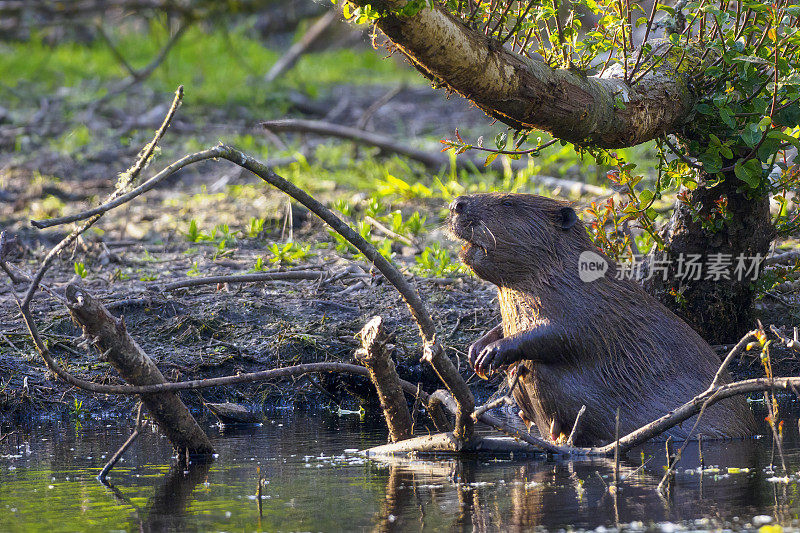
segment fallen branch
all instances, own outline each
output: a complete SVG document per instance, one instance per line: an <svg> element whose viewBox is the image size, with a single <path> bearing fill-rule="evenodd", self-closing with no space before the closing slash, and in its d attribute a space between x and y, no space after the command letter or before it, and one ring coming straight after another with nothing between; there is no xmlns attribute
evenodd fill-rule
<svg viewBox="0 0 800 533"><path fill-rule="evenodd" d="M768 257L763 261L765 266L771 265L782 264L790 263L800 259L800 250L792 250L778 254Z"/></svg>
<svg viewBox="0 0 800 533"><path fill-rule="evenodd" d="M70 284L65 291L71 315L82 327L86 336L93 339L93 343L126 381L135 385L165 384L166 380L150 357L144 352L130 335L122 318L117 319L108 312L101 303L92 297L87 291L75 284ZM163 393L159 394L142 394L141 400L161 430L169 439L173 447L180 455L185 454L202 457L209 457L215 452L212 444L180 398L175 393Z"/></svg>
<svg viewBox="0 0 800 533"><path fill-rule="evenodd" d="M265 81L269 83L273 82L285 72L293 67L298 60L305 52L337 18L338 12L332 9L313 23L300 40L293 44L289 49L270 69L265 77Z"/></svg>
<svg viewBox="0 0 800 533"><path fill-rule="evenodd" d="M412 429L413 425L411 415L400 384L400 380L387 348L389 336L383 329L383 319L379 316L374 316L364 327L360 333L362 348L357 352L357 356L362 361L369 371L370 379L375 387L384 413L392 442L398 442L412 437L413 433ZM416 394L421 392L418 386Z"/></svg>
<svg viewBox="0 0 800 533"><path fill-rule="evenodd" d="M420 162L431 169L437 169L450 164L450 156L441 152L428 152L401 144L390 137L360 129L319 121L300 119L283 119L261 123L270 132L292 132L309 133L346 139L361 144L375 146L383 150L399 154ZM564 196L569 194L578 196L587 194L601 196L609 194L609 190L595 185L547 176L530 176L530 182L558 191ZM455 159L456 167L460 169L484 168L484 159L460 156ZM526 162L511 160L512 168L519 170L528 167ZM496 164L501 164L498 158Z"/></svg>
<svg viewBox="0 0 800 533"><path fill-rule="evenodd" d="M168 283L162 286L157 283L153 283L151 287L161 289L165 291L205 285L213 285L225 283L247 283L269 281L312 280L320 280L325 278L329 273L325 271L312 271L267 272L262 272L242 274L213 276L183 279L179 281Z"/></svg>
<svg viewBox="0 0 800 533"><path fill-rule="evenodd" d="M437 169L450 164L450 157L446 154L439 152L428 152L405 145L399 143L390 137L346 126L326 122L301 119L284 119L264 122L261 125L273 132L292 132L311 133L320 135L337 137L345 139L361 144L377 147L386 151L399 154L420 162L431 169ZM470 160L456 158L456 163L461 169L468 165L481 166Z"/></svg>
<svg viewBox="0 0 800 533"><path fill-rule="evenodd" d="M385 93L365 110L356 124L356 128L360 130L366 130L370 120L375 113L392 99L401 93L406 88L405 84L400 84Z"/></svg>

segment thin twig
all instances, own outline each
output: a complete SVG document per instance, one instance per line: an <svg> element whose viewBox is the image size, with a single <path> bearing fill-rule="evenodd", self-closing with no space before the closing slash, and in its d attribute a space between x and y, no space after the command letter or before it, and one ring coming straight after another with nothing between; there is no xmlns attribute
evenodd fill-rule
<svg viewBox="0 0 800 533"><path fill-rule="evenodd" d="M61 225L86 219L103 214L115 208L128 202L142 194L152 189L177 171L186 166L204 160L217 158L223 150L218 146L189 155L173 163L137 187L126 193L118 196L94 208L70 215L43 220L30 221L32 225L40 229Z"/></svg>
<svg viewBox="0 0 800 533"><path fill-rule="evenodd" d="M421 247L419 243L404 235L398 234L377 220L370 216L365 216L364 220L388 237L392 238L392 239L401 241L409 246L419 250Z"/></svg>
<svg viewBox="0 0 800 533"><path fill-rule="evenodd" d="M374 114L391 100L402 92L407 86L403 83L394 87L385 93L366 109L360 117L356 124L356 128L364 130L367 129L367 125ZM267 128L266 131L270 131Z"/></svg>
<svg viewBox="0 0 800 533"><path fill-rule="evenodd" d="M96 108L103 105L113 98L139 83L147 79L164 60L170 51L189 27L190 23L187 22L182 24L170 38L155 58L147 65L143 68L136 71L128 78L109 90L104 96L91 105Z"/></svg>
<svg viewBox="0 0 800 533"><path fill-rule="evenodd" d="M508 393L493 401L488 402L485 404L476 408L472 415L473 420L478 421L482 415L488 411L505 403L509 403L513 401L513 391L519 381L520 375L519 369L514 375L514 377L509 387Z"/></svg>
<svg viewBox="0 0 800 533"><path fill-rule="evenodd" d="M580 428L580 424L582 420L582 417L586 411L586 406L582 405L576 416L574 424L572 429L566 442L568 446L574 446L574 440L577 435Z"/></svg>
<svg viewBox="0 0 800 533"><path fill-rule="evenodd" d="M183 86L178 86L172 103L161 125L150 142L140 152L134 165L120 176L117 189L109 197L110 201L122 195L131 184L132 185L155 151L156 147L168 128L183 98ZM50 265L60 252L75 241L80 235L97 222L105 211L86 217L82 217L75 220L88 219L84 224L74 230L54 247L45 257L40 267L34 275L21 304L22 308L28 309L37 289Z"/></svg>
<svg viewBox="0 0 800 533"><path fill-rule="evenodd" d="M691 168L700 170L704 167L695 163L690 160L676 147L664 136L663 139L664 142L673 154L680 158L685 164Z"/></svg>
<svg viewBox="0 0 800 533"><path fill-rule="evenodd" d="M657 10L658 2L654 1L647 23L645 34L643 38L642 43L638 51L635 63L633 68L630 74L631 80L638 69L642 55L643 48L646 43L650 33L655 14Z"/></svg>
<svg viewBox="0 0 800 533"><path fill-rule="evenodd" d="M106 484L106 478L108 473L116 464L128 448L131 446L138 436L142 427L142 419L143 403L139 401L137 412L136 422L133 432L125 442L112 456L98 475L97 478L101 483Z"/></svg>

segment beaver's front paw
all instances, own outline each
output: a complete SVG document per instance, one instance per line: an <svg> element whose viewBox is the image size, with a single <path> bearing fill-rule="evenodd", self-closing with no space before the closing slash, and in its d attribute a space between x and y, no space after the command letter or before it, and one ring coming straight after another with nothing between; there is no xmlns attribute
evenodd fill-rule
<svg viewBox="0 0 800 533"><path fill-rule="evenodd" d="M480 375L488 375L505 368L521 359L519 351L515 343L502 339L489 344L481 351L476 360L474 366L476 373Z"/></svg>
<svg viewBox="0 0 800 533"><path fill-rule="evenodd" d="M490 344L502 338L502 324L494 328L486 334L470 345L468 352L468 360L470 365L482 379L489 379L486 375L482 374L477 371L477 359L485 348Z"/></svg>

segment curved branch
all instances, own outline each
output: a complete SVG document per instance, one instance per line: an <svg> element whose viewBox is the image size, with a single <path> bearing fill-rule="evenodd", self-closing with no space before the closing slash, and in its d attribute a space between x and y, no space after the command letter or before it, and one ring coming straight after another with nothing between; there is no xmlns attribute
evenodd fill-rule
<svg viewBox="0 0 800 533"><path fill-rule="evenodd" d="M529 60L507 50L496 41L468 27L436 2L412 16L401 17L393 13L405 5L405 0L354 0L360 7L369 4L383 14L376 24L386 34L423 74L438 81L472 101L488 114L515 128L544 130L563 140L580 144L588 143L607 148L632 146L676 130L685 121L693 106L693 98L687 86L688 69L676 73L669 56L642 81L631 86L622 78L589 77L571 69L554 69L541 60Z"/></svg>
<svg viewBox="0 0 800 533"><path fill-rule="evenodd" d="M176 170L191 163L206 159L217 158L226 159L250 171L267 183L287 194L313 212L361 252L401 294L419 328L424 347L424 357L432 366L439 377L455 397L458 404L455 433L459 438L470 439L473 423L470 416L474 406L474 397L465 382L436 339L436 327L418 292L395 266L378 252L376 248L330 210L307 193L274 172L269 167L236 149L221 144L213 148L190 155L174 163L140 186L126 194L93 209L67 217L38 223L52 225L89 218L82 228L95 221L106 212L154 187ZM31 335L35 337L35 329L29 324ZM42 353L49 366L52 362ZM22 307L27 308L28 297Z"/></svg>
<svg viewBox="0 0 800 533"><path fill-rule="evenodd" d="M128 202L151 189L183 167L200 161L219 157L222 148L218 146L213 148L185 156L167 167L137 187L126 193L118 196L94 208L70 215L43 220L31 220L31 225L37 228L42 229L86 219L103 214L115 208Z"/></svg>

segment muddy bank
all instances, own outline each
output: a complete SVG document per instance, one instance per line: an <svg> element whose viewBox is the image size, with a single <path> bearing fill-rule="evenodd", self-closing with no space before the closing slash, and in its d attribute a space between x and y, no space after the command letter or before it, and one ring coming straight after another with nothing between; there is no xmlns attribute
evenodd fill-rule
<svg viewBox="0 0 800 533"><path fill-rule="evenodd" d="M124 316L130 332L170 380L199 379L319 361L352 361L358 342L355 336L369 318L380 313L396 336L396 358L401 376L431 391L439 385L427 366L419 362L420 353L418 331L397 292L364 264L326 258L304 264L302 270L325 271L329 279L220 284L169 290L162 289L175 280L201 279L183 274L198 261L197 254L187 258L184 247L147 247L141 245L109 248L119 265L146 255L148 265L156 265L161 273L157 281L111 279L95 276L84 281L87 289L103 300L115 315ZM76 409L77 404L83 412L128 412L134 402L131 398L97 397L66 386L47 372L28 337L6 284L1 291L0 328L6 338L1 349L0 374L4 386L0 392L0 411L7 417ZM233 401L261 409L268 406L328 402L350 406L373 399L369 383L357 377L322 375L301 379L293 383L263 383L245 386L213 388L182 395L190 406L198 407L204 401ZM472 279L432 280L417 280L455 362L471 341L499 318L492 289ZM80 333L69 317L65 307L44 292L35 301L35 317L53 352L71 372L105 383L119 382L108 364L100 361L97 351L85 351L80 345ZM244 250L234 259L199 261L204 276L245 272L252 261ZM72 276L58 276L72 265L64 261L45 282L58 294Z"/></svg>

